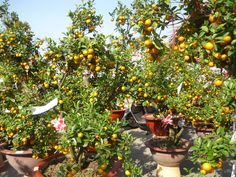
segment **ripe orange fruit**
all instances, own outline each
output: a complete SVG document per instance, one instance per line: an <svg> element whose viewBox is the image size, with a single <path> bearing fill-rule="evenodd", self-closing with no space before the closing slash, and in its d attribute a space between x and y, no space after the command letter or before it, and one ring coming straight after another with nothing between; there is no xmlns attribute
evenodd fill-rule
<svg viewBox="0 0 236 177"><path fill-rule="evenodd" d="M151 19L146 19L148 20L145 20L144 24L147 28L148 27L152 25L152 20Z"/></svg>
<svg viewBox="0 0 236 177"><path fill-rule="evenodd" d="M153 46L153 43L151 39L148 39L144 41L144 43L145 47L150 48Z"/></svg>
<svg viewBox="0 0 236 177"><path fill-rule="evenodd" d="M118 137L118 135L114 133L113 135L112 133L112 139L117 139Z"/></svg>
<svg viewBox="0 0 236 177"><path fill-rule="evenodd" d="M90 48L87 50L88 54L93 54L94 53L94 49L92 48Z"/></svg>
<svg viewBox="0 0 236 177"><path fill-rule="evenodd" d="M215 65L213 61L209 61L208 64L209 67L213 67Z"/></svg>
<svg viewBox="0 0 236 177"><path fill-rule="evenodd" d="M185 37L181 36L179 36L178 39L178 41L182 43L183 42L185 41Z"/></svg>
<svg viewBox="0 0 236 177"><path fill-rule="evenodd" d="M221 86L223 84L223 80L221 79L215 79L213 84L216 86Z"/></svg>
<svg viewBox="0 0 236 177"><path fill-rule="evenodd" d="M145 92L143 95L144 98L147 98L148 96L147 92L146 94Z"/></svg>
<svg viewBox="0 0 236 177"><path fill-rule="evenodd" d="M220 60L221 58L221 54L219 53L215 53L214 56L215 58Z"/></svg>
<svg viewBox="0 0 236 177"><path fill-rule="evenodd" d="M95 70L96 72L100 72L101 71L101 67L100 66L96 66Z"/></svg>
<svg viewBox="0 0 236 177"><path fill-rule="evenodd" d="M212 171L213 168L211 164L206 162L202 164L201 169L202 170L203 170L207 173Z"/></svg>
<svg viewBox="0 0 236 177"><path fill-rule="evenodd" d="M89 28L89 32L91 32L95 30L95 27L94 26L90 26Z"/></svg>
<svg viewBox="0 0 236 177"><path fill-rule="evenodd" d="M209 20L211 23L215 22L216 19L214 15L212 14L209 15Z"/></svg>
<svg viewBox="0 0 236 177"><path fill-rule="evenodd" d="M228 56L226 54L222 54L221 57L222 62L223 61L227 60Z"/></svg>
<svg viewBox="0 0 236 177"><path fill-rule="evenodd" d="M49 88L49 84L46 82L45 81L44 86L45 88Z"/></svg>
<svg viewBox="0 0 236 177"><path fill-rule="evenodd" d="M230 35L227 35L223 37L224 44L225 42L226 44L230 43L232 39Z"/></svg>
<svg viewBox="0 0 236 177"><path fill-rule="evenodd" d="M146 31L150 33L151 32L154 30L152 26L148 26L150 27L145 28Z"/></svg>
<svg viewBox="0 0 236 177"><path fill-rule="evenodd" d="M91 19L87 19L86 22L87 25L91 23Z"/></svg>
<svg viewBox="0 0 236 177"><path fill-rule="evenodd" d="M178 49L178 46L174 46L173 49L174 51L178 51L179 47Z"/></svg>
<svg viewBox="0 0 236 177"><path fill-rule="evenodd" d="M207 42L204 46L204 48L208 50L212 50L214 47L213 43L209 42Z"/></svg>
<svg viewBox="0 0 236 177"><path fill-rule="evenodd" d="M179 47L182 49L186 48L186 44L184 42L180 44Z"/></svg>
<svg viewBox="0 0 236 177"><path fill-rule="evenodd" d="M184 58L185 61L189 61L190 59L191 58L187 55L185 55Z"/></svg>

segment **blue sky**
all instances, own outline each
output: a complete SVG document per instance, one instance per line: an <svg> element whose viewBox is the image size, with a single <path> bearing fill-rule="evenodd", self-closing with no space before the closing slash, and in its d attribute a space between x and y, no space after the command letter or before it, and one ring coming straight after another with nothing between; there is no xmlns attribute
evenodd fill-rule
<svg viewBox="0 0 236 177"><path fill-rule="evenodd" d="M9 0L10 8L9 6L10 11L16 11L22 21L27 21L30 25L36 37L40 38L49 37L56 39L60 38L64 35L62 33L66 31L66 29L70 24L71 21L67 15L68 15L69 10L75 10L75 4L81 3L81 0ZM101 29L103 33L107 34L111 34L114 29L114 25L110 20L111 18L108 13L113 11L117 4L117 0L95 0L95 7L98 14L102 14L104 17L104 21L103 28ZM123 3L129 5L133 0L119 0Z"/></svg>

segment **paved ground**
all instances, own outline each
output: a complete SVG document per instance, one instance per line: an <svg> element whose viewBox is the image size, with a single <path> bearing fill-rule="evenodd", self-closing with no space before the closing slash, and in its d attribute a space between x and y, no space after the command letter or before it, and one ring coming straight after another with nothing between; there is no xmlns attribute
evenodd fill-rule
<svg viewBox="0 0 236 177"><path fill-rule="evenodd" d="M132 158L141 166L143 170L143 174L142 177L155 177L156 171L156 166L157 166L154 160L153 159L149 149L144 145L144 142L153 136L150 134L148 134L144 131L138 128L136 129L126 130L131 134L132 134L135 139L135 140L132 147ZM199 166L193 164L188 158L182 162L181 167L181 174L185 177L200 177L199 172ZM232 168L230 163L229 162L225 162L224 161L222 170L220 170L216 171L212 174L205 175L208 177L231 177L231 170ZM0 173L0 177L22 177L22 175L18 175L16 171L11 167L10 166L6 166L6 170L5 171ZM193 138L196 136L192 130L191 129L186 132L187 139L188 138ZM184 170L187 167L188 171ZM124 177L122 176L117 176L120 177Z"/></svg>

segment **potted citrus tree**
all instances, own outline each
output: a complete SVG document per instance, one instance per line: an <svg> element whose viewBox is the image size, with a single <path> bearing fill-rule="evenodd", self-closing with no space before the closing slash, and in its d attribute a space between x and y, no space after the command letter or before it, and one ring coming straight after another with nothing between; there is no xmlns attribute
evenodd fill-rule
<svg viewBox="0 0 236 177"><path fill-rule="evenodd" d="M41 67L48 67L39 63L40 57L38 49L42 42L41 40L33 40L33 34L28 23L21 21L16 13L8 11L8 5L5 1L1 6L1 26L1 54L0 52L1 60L0 76L2 80L1 85L1 117L0 121L1 127L1 139L6 145L5 149L2 151L7 157L10 164L17 168L18 172L22 174L32 174L32 166L35 162L31 162L33 156L35 160L46 156L53 151L53 146L57 139L56 134L50 123L52 117L57 115L52 111L47 114L38 116L33 116L32 108L36 106L42 106L51 100L42 99L42 97L44 90L40 84L41 80L38 76ZM20 160L23 163L17 163L13 160L18 156L22 156L24 161ZM31 160L30 164L26 163Z"/></svg>
<svg viewBox="0 0 236 177"><path fill-rule="evenodd" d="M80 174L84 172L88 164L96 164L92 173L103 175L111 175L113 166L115 164L123 168L124 172L127 176L136 176L140 174L140 170L130 158L130 151L129 144L131 139L130 135L123 132L120 129L123 124L120 120L113 121L109 118L110 110L114 108L118 99L122 104L126 90L121 88L127 81L127 71L129 68L129 50L124 50L118 53L120 45L115 44L106 36L100 33L96 30L101 23L101 16L97 15L93 5L94 1L87 1L77 6L75 11L68 12L73 24L68 28L64 38L57 43L51 39L46 39L47 44L43 58L43 63L50 65L46 72L43 70L39 76L44 81L40 84L46 87L44 97L47 98L59 97L59 106L55 108L60 112L60 118L56 118L53 123L60 132L60 139L54 148L59 152L66 155L66 162L62 166L58 172L54 171L54 175L56 174L64 176L76 173ZM58 126L63 128L59 130ZM114 171L114 175L118 172Z"/></svg>

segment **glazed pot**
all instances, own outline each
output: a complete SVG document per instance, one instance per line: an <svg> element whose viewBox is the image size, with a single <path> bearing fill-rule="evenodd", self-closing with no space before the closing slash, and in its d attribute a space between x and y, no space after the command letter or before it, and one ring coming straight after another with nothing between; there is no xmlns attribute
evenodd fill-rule
<svg viewBox="0 0 236 177"><path fill-rule="evenodd" d="M145 142L145 144L150 150L154 159L158 165L157 164L157 169L156 176L159 177L179 177L181 176L180 171L180 164L186 157L189 149L191 145L191 142L185 139L180 140L183 142L183 146L178 148L170 148L164 149L153 145L154 140L156 141L154 142L158 141L158 139L154 139L153 138ZM163 138L159 140L162 141L164 139Z"/></svg>
<svg viewBox="0 0 236 177"><path fill-rule="evenodd" d="M122 119L124 115L125 111L126 110L111 110L110 118L113 120Z"/></svg>
<svg viewBox="0 0 236 177"><path fill-rule="evenodd" d="M154 117L154 114L144 114L143 117L145 118L147 127L148 127L152 134L158 137L161 136L168 136L169 134L169 126L164 126L162 122L163 119Z"/></svg>
<svg viewBox="0 0 236 177"><path fill-rule="evenodd" d="M36 159L32 158L33 152L32 154L32 149L30 149L19 151L15 151L6 149L2 149L1 152L3 154L4 154L9 164L20 174L28 176L32 176L34 166L42 159Z"/></svg>

